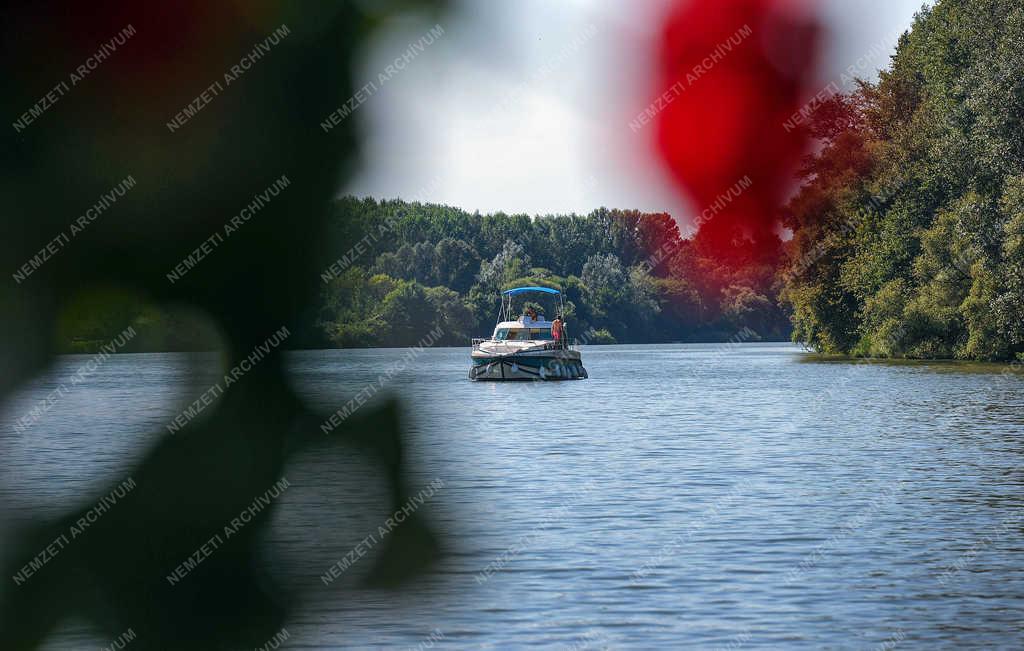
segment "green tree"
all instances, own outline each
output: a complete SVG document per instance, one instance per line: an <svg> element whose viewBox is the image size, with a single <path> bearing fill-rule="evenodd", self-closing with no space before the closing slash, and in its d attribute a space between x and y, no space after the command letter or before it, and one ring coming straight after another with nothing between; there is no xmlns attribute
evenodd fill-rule
<svg viewBox="0 0 1024 651"><path fill-rule="evenodd" d="M786 208L787 225L794 231L783 295L793 309L794 337L822 351L888 356L1010 359L1022 352L1019 249L1013 243L1021 210L1020 178L1024 169L1024 48L1024 6L1012 0L941 0L917 14L912 30L901 38L890 69L882 72L878 84L861 83L857 92L833 100L815 114L810 129L822 144L804 168L805 184Z"/></svg>
<svg viewBox="0 0 1024 651"><path fill-rule="evenodd" d="M460 293L468 291L475 281L475 276L480 267L480 256L469 242L447 237L437 243L434 256L434 277L436 284L451 288Z"/></svg>

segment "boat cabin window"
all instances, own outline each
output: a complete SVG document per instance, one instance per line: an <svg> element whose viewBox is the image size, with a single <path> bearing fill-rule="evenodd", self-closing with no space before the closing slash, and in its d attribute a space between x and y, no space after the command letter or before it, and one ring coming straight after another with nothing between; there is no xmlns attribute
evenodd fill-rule
<svg viewBox="0 0 1024 651"><path fill-rule="evenodd" d="M497 332L496 339L500 341L509 341L516 340L520 341L531 340L543 340L547 341L552 339L551 330L547 328L532 328L528 329L500 328Z"/></svg>

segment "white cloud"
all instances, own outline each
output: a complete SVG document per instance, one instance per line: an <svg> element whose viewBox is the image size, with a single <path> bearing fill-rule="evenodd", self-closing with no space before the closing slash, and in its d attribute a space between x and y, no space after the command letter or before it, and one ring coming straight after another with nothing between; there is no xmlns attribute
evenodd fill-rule
<svg viewBox="0 0 1024 651"><path fill-rule="evenodd" d="M667 4L660 2L576 2L559 4L531 1L501 3L465 3L441 21L446 33L358 110L357 117L367 131L364 168L341 192L439 202L483 212L584 213L601 206L670 212L685 223L695 209L673 188L644 141L651 133L632 134L627 125L629 117L650 101L651 87L642 72L652 67L644 47ZM832 28L822 79L832 79L886 33L907 25L920 0L866 0L853 6L844 0L825 1L823 15ZM432 24L404 21L380 39L366 56L363 77L370 79ZM510 94L518 99L504 107Z"/></svg>

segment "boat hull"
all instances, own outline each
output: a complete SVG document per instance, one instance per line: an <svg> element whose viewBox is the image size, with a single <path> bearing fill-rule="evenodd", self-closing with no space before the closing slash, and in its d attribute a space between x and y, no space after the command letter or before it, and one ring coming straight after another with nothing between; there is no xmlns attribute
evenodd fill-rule
<svg viewBox="0 0 1024 651"><path fill-rule="evenodd" d="M472 355L472 364L469 374L469 379L497 381L536 380L548 381L585 379L589 376L582 364L578 351L560 350L537 353L522 353L497 355L475 350Z"/></svg>

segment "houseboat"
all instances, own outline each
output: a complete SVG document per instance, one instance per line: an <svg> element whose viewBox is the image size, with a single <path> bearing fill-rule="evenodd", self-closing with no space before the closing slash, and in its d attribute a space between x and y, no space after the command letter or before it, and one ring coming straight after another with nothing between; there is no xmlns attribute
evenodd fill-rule
<svg viewBox="0 0 1024 651"><path fill-rule="evenodd" d="M561 317L565 314L563 294L557 289L533 286L510 289L502 292L499 315L491 339L472 339L470 380L558 380L584 379L589 376L582 364L581 354L569 341L567 330ZM558 299L558 316L553 320L548 320L531 310L523 309L521 314L513 319L513 299L524 294L545 294Z"/></svg>

